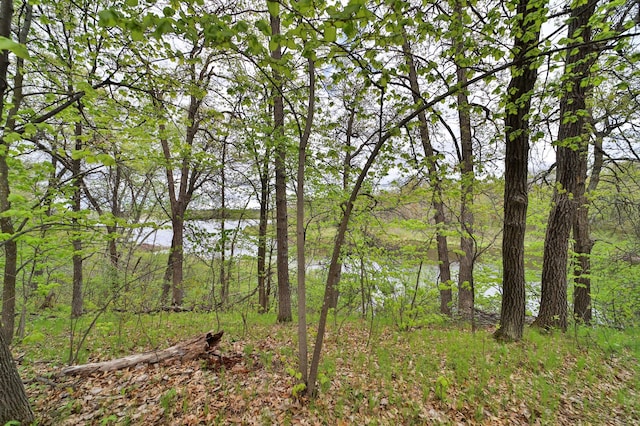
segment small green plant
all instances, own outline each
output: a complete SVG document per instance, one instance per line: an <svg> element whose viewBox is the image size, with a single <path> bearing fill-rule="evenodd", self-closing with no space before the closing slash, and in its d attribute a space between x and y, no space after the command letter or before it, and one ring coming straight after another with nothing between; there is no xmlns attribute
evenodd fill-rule
<svg viewBox="0 0 640 426"><path fill-rule="evenodd" d="M318 375L318 381L320 385L320 389L322 392L326 392L329 390L331 383L331 379L327 376L321 372Z"/></svg>
<svg viewBox="0 0 640 426"><path fill-rule="evenodd" d="M177 392L175 388L171 388L163 394L160 398L160 406L163 408L165 412L170 411L175 405L177 397Z"/></svg>
<svg viewBox="0 0 640 426"><path fill-rule="evenodd" d="M41 342L45 341L46 337L43 333L38 331L35 331L24 337L23 341L22 339L22 344L26 345L33 344L41 343Z"/></svg>
<svg viewBox="0 0 640 426"><path fill-rule="evenodd" d="M245 357L250 357L254 351L254 345L252 344L246 344L243 349L243 353Z"/></svg>
<svg viewBox="0 0 640 426"><path fill-rule="evenodd" d="M114 414L109 415L109 416L102 419L101 418L100 425L102 426L106 426L110 424L115 423L118 421L118 417Z"/></svg>
<svg viewBox="0 0 640 426"><path fill-rule="evenodd" d="M287 369L286 370L289 375L297 379L298 380L300 380L302 376L301 372L300 372L295 369L291 367L287 367Z"/></svg>
<svg viewBox="0 0 640 426"><path fill-rule="evenodd" d="M287 373L298 381L298 383L294 385L291 392L293 397L298 398L303 394L306 389L306 384L301 382L300 381L302 377L302 372L298 371L291 367L287 367Z"/></svg>
<svg viewBox="0 0 640 426"><path fill-rule="evenodd" d="M438 399L444 402L447 400L448 392L450 384L448 379L444 376L441 375L437 377L435 385L435 394Z"/></svg>
<svg viewBox="0 0 640 426"><path fill-rule="evenodd" d="M266 351L260 351L259 354L260 360L268 372L272 369L273 355L273 353Z"/></svg>
<svg viewBox="0 0 640 426"><path fill-rule="evenodd" d="M306 384L304 383L298 383L292 387L292 395L294 398L298 398L303 395L303 394L306 390Z"/></svg>

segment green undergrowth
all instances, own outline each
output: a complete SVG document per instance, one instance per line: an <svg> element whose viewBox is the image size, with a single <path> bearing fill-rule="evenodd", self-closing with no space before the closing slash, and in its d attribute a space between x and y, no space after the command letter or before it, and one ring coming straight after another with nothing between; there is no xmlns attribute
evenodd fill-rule
<svg viewBox="0 0 640 426"><path fill-rule="evenodd" d="M341 421L374 424L401 424L452 423L461 419L471 423L519 422L530 423L599 423L640 421L639 369L640 337L637 329L577 328L565 333L543 333L527 329L522 341L510 344L497 343L492 337L491 330L471 331L457 324L443 324L402 331L383 319L368 321L349 319L330 323L320 364L318 386L321 394L313 401L306 399L295 385L297 342L295 324L275 324L275 315L185 312L144 315L109 313L98 319L84 342L78 362L102 360L170 345L176 342L209 330L224 329L226 334L220 346L221 354L241 350L251 374L265 376L265 385L258 389L245 389L240 393L251 405L251 399L287 384L288 398L300 401L310 415L330 425ZM69 354L69 319L45 317L33 321L26 339L13 347L14 353L22 354L21 371L24 379L35 374L36 364L46 363L52 371L67 362ZM161 402L166 410L188 410L189 400L177 407L175 401L182 389L164 391ZM88 316L76 322L76 336L87 328L92 319ZM230 373L220 372L214 380L222 385ZM315 341L315 327L309 329L311 344ZM47 329L47 338L39 339L37 333ZM220 390L234 396L234 388Z"/></svg>

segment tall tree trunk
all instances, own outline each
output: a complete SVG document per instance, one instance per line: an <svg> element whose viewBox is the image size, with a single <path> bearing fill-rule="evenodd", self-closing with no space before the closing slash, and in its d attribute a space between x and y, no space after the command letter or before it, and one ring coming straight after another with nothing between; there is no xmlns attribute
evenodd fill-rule
<svg viewBox="0 0 640 426"><path fill-rule="evenodd" d="M528 201L527 179L529 147L529 117L532 93L537 77L537 68L530 56L537 45L544 12L544 2L537 0L520 0L517 7L517 17L514 23L514 63L511 73L512 77L507 90L505 129L506 136L504 210L504 223L502 249L503 263L503 286L500 325L495 334L496 339L506 341L520 340L523 333L526 301L525 286L524 244Z"/></svg>
<svg viewBox="0 0 640 426"><path fill-rule="evenodd" d="M267 247L268 212L269 208L268 204L269 196L269 184L268 165L269 159L267 153L269 148L266 148L263 167L260 173L260 180L261 184L260 191L260 204L258 237L257 258L258 280L259 313L266 313L269 308L269 294L267 289L266 281L268 276L267 263L266 261Z"/></svg>
<svg viewBox="0 0 640 426"><path fill-rule="evenodd" d="M112 183L110 209L111 214L114 220L113 224L106 225L107 233L107 251L109 259L109 269L108 274L112 291L117 292L120 283L119 276L119 266L120 254L118 250L118 224L117 220L121 217L121 213L119 191L122 178L122 166L117 164L109 169L110 179ZM128 279L125 284L124 292L129 292ZM114 158L118 157L117 152L114 152ZM124 298L125 307L128 302Z"/></svg>
<svg viewBox="0 0 640 426"><path fill-rule="evenodd" d="M344 151L344 156L342 162L342 191L347 192L349 186L352 167L351 162L353 158L352 140L354 132L354 127L356 115L356 99L353 104L345 105L345 107L349 113L347 121L346 134ZM337 310L340 294L340 290L338 286L333 288L333 292L330 299L330 309ZM340 281L340 276L342 272L342 259L340 259L339 275L336 280Z"/></svg>
<svg viewBox="0 0 640 426"><path fill-rule="evenodd" d="M451 309L452 297L450 263L448 245L445 230L447 224L442 194L442 186L439 167L437 160L430 138L426 113L422 110L418 115L420 137L426 160L429 179L433 191L432 204L435 212L434 216L437 232L436 240L437 244L439 274L440 280L440 313L451 316ZM421 101L420 90L415 62L407 36L404 34L403 52L409 69L409 78L413 101L418 105Z"/></svg>
<svg viewBox="0 0 640 426"><path fill-rule="evenodd" d="M118 219L122 214L120 206L119 189L122 178L122 167L120 164L116 164L111 170L111 172L115 172L113 179L113 186L111 196L111 213L114 219ZM118 251L117 242L118 224L106 226L109 234L108 243L108 251L111 266L116 273L118 267L120 255ZM113 158L117 158L117 154ZM114 282L114 289L116 286Z"/></svg>
<svg viewBox="0 0 640 426"><path fill-rule="evenodd" d="M458 304L459 314L465 319L472 319L474 307L474 293L473 270L475 254L475 243L473 237L473 230L474 218L472 209L474 185L475 178L471 126L470 108L466 88L457 93L457 104L462 155L462 160L460 165L461 179L461 212L460 217L461 235L460 246L463 254L459 256ZM457 25L460 27L458 35L454 40L457 56L463 56L465 52L463 39L466 35L462 34L463 22L463 8L461 0L456 0L454 7ZM467 70L456 61L457 83L465 87L468 81Z"/></svg>
<svg viewBox="0 0 640 426"><path fill-rule="evenodd" d="M81 167L81 158L73 158L71 162L73 181L72 208L74 215L72 219L72 230L73 234L72 238L73 252L72 260L73 266L71 316L73 318L77 318L81 316L83 312L83 271L82 238L80 234L78 221L81 210L81 196L82 190ZM83 131L81 122L75 123L75 150L80 152L83 148L82 143L82 135Z"/></svg>
<svg viewBox="0 0 640 426"><path fill-rule="evenodd" d="M167 261L167 265L163 279L163 282L161 298L161 304L163 307L168 306L169 300L169 295L171 291L172 286L171 285L173 274L174 240L172 236L171 245L168 256Z"/></svg>
<svg viewBox="0 0 640 426"><path fill-rule="evenodd" d="M2 304L2 333L7 344L10 344L13 338L15 325L16 287L17 261L17 243L13 238L4 242L4 268L3 281ZM4 151L0 155L0 212L4 212L11 209L11 204L9 200L10 191L9 184L9 170L6 159L8 147L1 139L0 150ZM13 222L10 217L4 216L0 218L0 229L4 235L13 235L14 231Z"/></svg>
<svg viewBox="0 0 640 426"><path fill-rule="evenodd" d="M221 185L220 189L221 201L221 212L222 212L220 220L221 238L220 278L221 290L221 304L225 307L229 301L229 280L228 273L226 269L226 255L227 239L225 226L226 206L226 178L225 171L227 152L227 146L226 141L223 141L221 164Z"/></svg>
<svg viewBox="0 0 640 426"><path fill-rule="evenodd" d="M183 277L184 251L183 247L184 235L184 220L183 213L177 213L172 219L173 237L172 266L171 264L172 276L172 306L180 306L182 305L184 293L182 285Z"/></svg>
<svg viewBox="0 0 640 426"><path fill-rule="evenodd" d="M290 322L292 318L288 263L288 223L286 181L286 145L284 131L284 104L282 92L282 78L279 72L274 68L273 73L274 88L273 94L274 129L275 147L275 168L276 180L275 184L276 216L277 261L278 295L278 322ZM270 15L270 23L272 31L272 36L276 37L280 35L280 20L279 16ZM282 57L280 44L271 52L271 57L276 61L280 61Z"/></svg>
<svg viewBox="0 0 640 426"><path fill-rule="evenodd" d="M17 246L15 240L8 240L4 244L5 262L3 286L2 327L0 331L0 424L4 424L12 420L16 420L29 425L34 419L22 382L8 346L13 336L15 304L15 288L17 264ZM7 159L9 147L4 138L0 137L0 213L8 211L11 207L9 200L10 191ZM5 116L5 98L7 94L8 86L9 50L1 50L0 55L0 118ZM11 27L13 16L13 0L0 0L0 36L11 39ZM3 216L0 220L0 231L13 235L14 230L11 219ZM14 90L21 90L21 86L14 86ZM11 129L5 126L7 130Z"/></svg>
<svg viewBox="0 0 640 426"><path fill-rule="evenodd" d="M0 332L0 424L5 424L13 420L25 425L31 424L34 420L34 416L28 401L23 384L19 376L18 371L8 346L2 334Z"/></svg>
<svg viewBox="0 0 640 426"><path fill-rule="evenodd" d="M296 213L296 239L297 261L297 287L298 309L298 336L299 358L299 369L303 383L307 384L308 376L308 354L307 331L306 302L306 269L305 246L305 217L304 200L306 153L308 143L311 132L313 122L315 103L315 65L312 59L308 59L309 89L309 97L306 122L304 131L301 136L298 151L298 155Z"/></svg>
<svg viewBox="0 0 640 426"><path fill-rule="evenodd" d="M18 248L17 243L13 238L4 242L5 261L3 278L2 325L0 332L4 334L7 345L11 344L14 335L15 317L15 306L16 280L18 256ZM15 66L16 71L13 84L12 105L6 116L2 134L9 133L15 129L15 120L23 99L23 66L25 61L21 58L17 58ZM10 147L8 142L0 135L0 214L11 210L9 167L7 161ZM4 117L5 109L5 98L9 89L8 80L8 71L10 63L9 50L1 50L0 55L0 117ZM11 27L13 16L13 2L9 0L2 0L0 7L0 36L11 39ZM18 40L22 45L26 43L31 24L32 14L32 6L27 5L23 23L19 33ZM15 230L11 217L4 216L0 218L0 230L3 234L13 236Z"/></svg>
<svg viewBox="0 0 640 426"><path fill-rule="evenodd" d="M590 323L592 319L591 290L591 281L589 276L591 268L590 259L591 253L594 243L590 236L589 219L588 221L589 205L586 195L580 201L573 228L575 244L574 249L576 257L574 269L574 317L577 321L581 321L586 324ZM588 188L588 194L596 190L600 179L600 173L603 165L604 153L602 145L602 136L596 134L596 139L594 145L594 151L592 168ZM581 156L581 171L580 175L582 179L586 179L587 160L586 156Z"/></svg>
<svg viewBox="0 0 640 426"><path fill-rule="evenodd" d="M163 135L165 131L165 125L160 123L161 144L166 164L165 169L170 206L170 212L173 235L168 261L163 290L162 301L166 300L169 292L169 279L172 297L171 304L175 306L181 306L183 297L182 283L183 275L183 265L184 255L183 250L184 228L184 215L189 202L190 194L187 187L191 172L188 159L184 157L180 171L180 183L176 183L172 164L173 160L167 139ZM194 107L194 98L192 95L188 119L191 124L187 130L187 142L189 145L195 132L193 126L195 114Z"/></svg>
<svg viewBox="0 0 640 426"><path fill-rule="evenodd" d="M580 202L573 225L575 258L574 263L574 312L574 320L587 324L591 323L592 318L591 297L591 281L589 277L591 266L590 259L591 253L594 243L590 236L588 213L589 211L588 202L584 196L577 202Z"/></svg>
<svg viewBox="0 0 640 426"><path fill-rule="evenodd" d="M171 273L172 299L172 304L179 307L182 303L184 294L183 285L184 249L184 226L185 214L195 191L200 184L202 171L192 165L191 149L185 151L180 159L179 182L174 177L174 164L175 160L172 155L168 140L165 134L167 127L163 124L159 124L160 140L164 158L166 162L165 169L167 181L167 190L170 202L170 213L173 230L172 247L166 277ZM190 148L194 146L195 137L200 128L201 120L198 114L203 101L201 90L207 88L213 72L209 67L211 63L211 56L203 58L202 70L198 73L196 69L196 58L202 53L202 45L195 44L188 55L191 59L188 70L189 81L191 85L186 121L186 132L184 144ZM156 107L162 108L162 95L155 92L153 102Z"/></svg>
<svg viewBox="0 0 640 426"><path fill-rule="evenodd" d="M6 341L10 343L13 339L15 324L16 289L17 257L17 244L15 240L9 240L4 243L4 252L5 258L2 300L2 332ZM0 218L0 230L6 234L12 235L14 231L13 222L8 218ZM5 197L4 194L5 188L1 181L0 184L0 211L7 211L11 206L3 202ZM0 155L0 181L4 179L4 172L6 161L4 156Z"/></svg>
<svg viewBox="0 0 640 426"><path fill-rule="evenodd" d="M562 96L560 100L560 122L558 130L556 180L552 204L545 239L542 275L542 289L539 314L532 325L543 328L558 328L564 332L568 325L567 278L568 248L570 232L576 218L576 212L580 203L584 200L586 167L586 151L588 147L588 130L586 126L586 97L590 89L590 84L583 84L583 80L589 77L591 67L597 55L592 54L590 19L595 11L596 1L590 1L572 9L568 27L568 37L572 40L565 65L565 70L562 82ZM583 256L581 261L587 260Z"/></svg>
<svg viewBox="0 0 640 426"><path fill-rule="evenodd" d="M308 387L308 391L311 396L315 397L317 393L316 388L316 380L318 376L318 372L327 320L334 288L339 284L341 264L340 259L346 233L355 202L359 194L365 179L369 172L383 145L391 136L391 130L380 136L358 176L348 199L344 205L343 214L335 236L332 254L330 262L322 305L311 363L309 368ZM424 111L426 107L419 108L417 111L401 120L396 127L396 130L408 124L419 112ZM381 96L381 105L383 101L383 97Z"/></svg>

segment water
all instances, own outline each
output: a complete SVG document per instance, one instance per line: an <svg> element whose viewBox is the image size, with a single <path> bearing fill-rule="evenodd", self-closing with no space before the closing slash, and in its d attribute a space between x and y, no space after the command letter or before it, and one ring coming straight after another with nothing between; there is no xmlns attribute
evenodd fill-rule
<svg viewBox="0 0 640 426"><path fill-rule="evenodd" d="M206 221L198 220L185 222L184 250L188 253L204 255L214 255L221 252L222 232L222 225L220 220L210 220ZM234 255L248 255L255 254L257 250L257 238L246 235L243 230L248 227L257 227L259 221L255 219L245 219L241 220L225 220L226 250L227 255L231 254L231 245L234 245ZM173 233L170 225L158 228L150 227L142 227L134 230L132 238L137 244L144 245L150 248L157 248L161 250L170 249Z"/></svg>
<svg viewBox="0 0 640 426"><path fill-rule="evenodd" d="M198 221L186 221L184 247L186 252L208 257L220 256L222 231L220 220ZM368 273L375 277L373 298L384 299L382 292L378 289L378 285L392 288L395 296L404 295L406 285L413 287L416 278L417 268L395 269L395 273L389 273L382 265L370 260L365 262ZM257 237L243 232L247 227L257 227L259 222L256 218L243 220L225 220L225 231L227 235L226 255L231 256L231 245L234 240L233 255L257 256ZM163 250L170 249L173 233L170 225L161 228L143 227L135 230L133 236L136 243ZM499 298L502 292L499 270L496 266L478 264L476 268L476 273L481 269L489 270L484 275L490 275L493 282L476 283L476 291L481 293L484 298ZM540 282L528 282L527 287L526 309L535 316L539 309ZM439 270L435 262L423 264L419 287L432 286L439 281ZM359 274L360 266L358 259L346 259L342 266L343 279L348 279ZM328 270L329 259L311 260L306 270ZM456 261L451 263L452 280L457 281L458 265ZM291 267L295 267L295 258L290 257Z"/></svg>

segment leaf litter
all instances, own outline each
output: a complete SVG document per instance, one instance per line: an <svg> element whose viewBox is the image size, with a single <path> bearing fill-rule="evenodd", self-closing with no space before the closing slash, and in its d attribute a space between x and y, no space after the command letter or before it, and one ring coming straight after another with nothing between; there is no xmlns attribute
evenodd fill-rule
<svg viewBox="0 0 640 426"><path fill-rule="evenodd" d="M510 368L507 376L499 371L507 360L497 349L476 358L476 365L460 366L459 357L442 348L453 344L434 331L433 342L416 348L415 339L431 338L429 330L399 333L385 328L371 341L366 329L347 323L340 332L329 332L320 370L326 379L320 383L321 393L317 399L311 400L293 391L297 381L291 373L297 364L293 329L282 329L275 335L266 332L221 343L216 357L206 360L179 361L137 366L122 370L79 377L55 375L56 370L42 362L20 367L39 425L196 425L233 424L256 425L324 425L381 424L385 425L460 424L514 425L537 424L632 424L640 422L638 404L627 399L639 400L637 368L630 366L628 358L609 358L606 364L597 368L599 377L583 377L583 371L577 371L574 356L569 353L558 353L563 359L557 368L526 365L526 358ZM511 352L531 350L523 343L512 347ZM441 390L435 391L440 376Z"/></svg>

